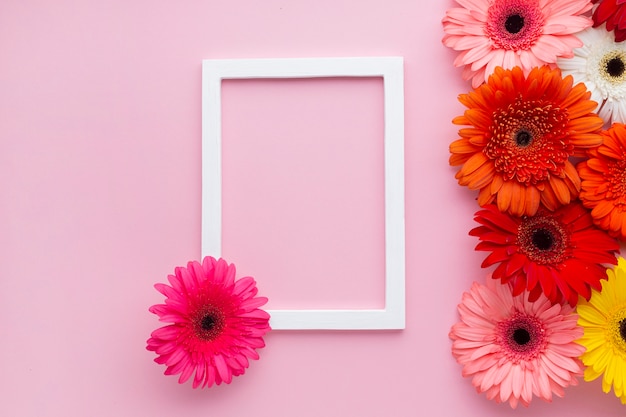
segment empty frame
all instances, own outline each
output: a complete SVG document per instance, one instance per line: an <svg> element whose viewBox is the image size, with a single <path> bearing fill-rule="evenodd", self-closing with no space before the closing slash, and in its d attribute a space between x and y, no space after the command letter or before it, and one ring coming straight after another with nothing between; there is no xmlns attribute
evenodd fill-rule
<svg viewBox="0 0 626 417"><path fill-rule="evenodd" d="M295 79L345 77L382 77L384 93L384 144L385 270L385 305L383 309L267 309L271 316L270 322L272 329L295 330L313 329L322 330L358 330L401 329L405 328L405 248L404 225L404 114L403 61L402 57L365 57L361 58L315 58L204 60L202 68L202 256L210 255L216 257L221 255L222 247L222 81L226 79Z"/></svg>

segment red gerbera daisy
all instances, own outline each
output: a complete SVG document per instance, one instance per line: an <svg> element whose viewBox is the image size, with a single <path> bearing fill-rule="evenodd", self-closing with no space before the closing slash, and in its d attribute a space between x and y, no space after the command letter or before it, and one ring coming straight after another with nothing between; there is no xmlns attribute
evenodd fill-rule
<svg viewBox="0 0 626 417"><path fill-rule="evenodd" d="M586 208L592 209L591 214L597 225L611 234L622 239L626 239L626 125L619 123L615 123L607 130L602 132L604 139L603 145L589 151L589 159L580 163L577 167L582 180L580 198Z"/></svg>
<svg viewBox="0 0 626 417"><path fill-rule="evenodd" d="M235 281L235 265L226 263L223 259L216 260L207 256L202 262L189 262L187 268L177 267L174 275L167 276L171 286L159 283L154 287L166 297L165 304L152 305L149 310L159 316L160 321L174 323L153 331L147 342L147 349L158 354L155 362L166 365L165 375L181 374L178 383L185 383L193 374L193 388L230 383L233 376L241 375L249 365L249 359L259 359L256 349L265 346L263 336L269 329L269 314L258 308L268 302L266 297L255 297L258 291L253 277L245 277Z"/></svg>
<svg viewBox="0 0 626 417"><path fill-rule="evenodd" d="M599 3L592 16L594 22L593 26L596 27L600 26L606 22L606 29L609 31L614 31L616 43L626 40L626 0L593 0L592 3Z"/></svg>
<svg viewBox="0 0 626 417"><path fill-rule="evenodd" d="M547 67L534 68L526 78L521 69L517 67L512 70L497 68L487 82L468 94L459 95L459 101L468 108L463 115L453 119L454 124L467 126L458 130L461 137L450 145L450 165L461 166L456 175L459 184L479 191L478 204L484 206L495 201L499 209L517 216L535 214L541 204L552 211L576 198L580 188L580 179L575 168L569 160L570 155L583 156L585 149L595 147L602 143L602 138L599 134L604 122L593 111L598 105L589 99L590 93L582 83L573 86L572 76L562 78L559 69L553 70Z"/></svg>
<svg viewBox="0 0 626 417"><path fill-rule="evenodd" d="M492 277L513 285L513 295L521 294L524 290L528 290L530 301L536 300L542 292L554 303L566 301L573 306L577 304L579 294L588 300L591 294L591 288L601 290L601 279L606 279L606 270L602 263L617 264L616 253L619 249L617 241L594 225L590 213L577 201L552 212L541 210L534 216L515 217L499 211L495 205L490 205L475 214L475 220L482 225L471 230L470 235L477 236L481 242L476 246L476 250L491 251L480 266L487 267L499 263Z"/></svg>

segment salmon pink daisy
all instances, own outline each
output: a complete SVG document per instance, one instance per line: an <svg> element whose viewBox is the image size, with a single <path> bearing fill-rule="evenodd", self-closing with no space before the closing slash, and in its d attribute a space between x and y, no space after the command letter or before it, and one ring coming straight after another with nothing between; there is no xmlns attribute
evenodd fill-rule
<svg viewBox="0 0 626 417"><path fill-rule="evenodd" d="M249 359L259 359L256 349L264 347L263 335L270 330L268 313L258 308L268 302L266 297L255 297L258 291L253 277L246 277L235 280L235 265L206 256L201 264L195 261L188 263L187 267L177 267L174 275L168 275L169 285L158 283L154 287L166 297L165 304L154 305L148 310L159 316L160 321L173 323L153 331L147 342L147 349L157 354L156 362L167 366L166 375L180 374L178 382L183 383L193 376L193 388L210 387L214 384L230 383L233 376L242 375L249 365Z"/></svg>
<svg viewBox="0 0 626 417"><path fill-rule="evenodd" d="M615 122L608 130L603 131L604 142L600 147L590 150L588 159L580 163L577 167L582 180L580 198L585 206L592 210L591 214L596 224L601 228L608 231L612 235L626 240L626 125Z"/></svg>
<svg viewBox="0 0 626 417"><path fill-rule="evenodd" d="M463 78L471 81L474 88L485 82L496 66L511 69L517 66L521 67L527 76L531 69L545 64L554 65L558 57L572 56L572 49L583 45L574 34L592 25L592 19L584 15L592 6L589 0L455 0L461 6L448 9L442 22L445 33L443 40L444 45L460 52L454 62L455 67L463 67Z"/></svg>
<svg viewBox="0 0 626 417"><path fill-rule="evenodd" d="M592 288L599 290L601 286L600 279L606 279L606 270L602 263L617 264L616 253L619 249L617 241L594 225L589 211L578 201L552 212L541 210L534 216L516 217L500 212L493 204L476 213L475 219L480 225L470 231L470 235L477 236L480 241L475 250L492 252L485 258L481 266L486 267L499 264L493 272L493 278L502 280L503 283L511 283L514 295L518 295L527 290L531 301L536 300L542 293L553 303L567 301L572 306L576 305L579 295L589 300Z"/></svg>
<svg viewBox="0 0 626 417"><path fill-rule="evenodd" d="M464 293L458 308L460 321L452 326L449 336L453 341L452 352L458 363L463 366L462 376L472 378L472 383L479 393L485 392L488 399L501 403L508 402L513 409L520 403L527 407L534 396L550 402L553 395L564 396L564 388L578 383L578 377L582 375L582 364L578 358L585 350L574 341L583 335L583 329L577 325L577 317L568 305L553 304L542 294L533 302L529 302L526 291L514 297L511 285L502 285L489 278L486 286L474 282L469 292Z"/></svg>
<svg viewBox="0 0 626 417"><path fill-rule="evenodd" d="M450 165L461 166L456 175L459 184L479 191L478 204L484 206L495 201L499 209L517 216L535 214L541 204L551 211L577 198L580 187L580 178L569 156L584 156L584 150L600 145L602 141L600 133L604 121L593 112L598 104L589 100L590 94L583 83L574 86L572 76L562 78L560 70L544 67L533 69L526 78L518 66L509 71L498 67L487 82L469 93L460 95L458 100L468 108L463 115L455 118L452 123L464 126L459 131L460 138L450 145Z"/></svg>
<svg viewBox="0 0 626 417"><path fill-rule="evenodd" d="M600 0L599 3L592 16L595 28L605 23L606 23L606 30L614 32L615 39L618 43L626 40L626 0ZM598 3L598 0L593 0L593 3Z"/></svg>

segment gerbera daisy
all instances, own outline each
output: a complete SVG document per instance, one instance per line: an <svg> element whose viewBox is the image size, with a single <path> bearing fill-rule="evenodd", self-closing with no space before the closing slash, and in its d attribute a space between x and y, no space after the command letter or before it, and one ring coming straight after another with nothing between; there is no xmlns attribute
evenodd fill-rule
<svg viewBox="0 0 626 417"><path fill-rule="evenodd" d="M598 7L594 10L593 17L594 27L598 27L606 22L606 30L614 32L615 40L619 42L626 40L626 0L600 0ZM593 0L592 3L598 3L598 0Z"/></svg>
<svg viewBox="0 0 626 417"><path fill-rule="evenodd" d="M482 207L496 200L499 209L518 216L535 214L542 203L550 211L568 203L579 194L580 182L578 173L568 158L573 155L582 157L585 149L597 146L603 141L599 133L603 125L602 119L592 112L597 104L589 99L590 95L583 83L573 86L572 76L562 78L559 70L545 67L533 69L526 78L519 67L509 70L497 68L487 82L471 92L459 96L460 102L468 108L463 115L454 119L453 124L469 126L459 129L460 138L450 145L450 165L461 167L456 176L460 184L479 191L478 202Z"/></svg>
<svg viewBox="0 0 626 417"><path fill-rule="evenodd" d="M167 297L164 304L153 305L149 310L159 316L160 321L173 323L153 331L147 342L147 349L157 353L156 363L167 365L166 375L180 374L179 383L183 383L193 376L193 388L230 383L233 377L243 374L249 365L249 359L259 359L256 349L264 346L263 336L269 329L269 314L258 308L268 302L266 297L255 297L258 291L253 277L245 277L235 281L235 265L206 256L201 264L195 261L188 263L187 267L177 267L174 275L168 275L169 285L158 283L154 288Z"/></svg>
<svg viewBox="0 0 626 417"><path fill-rule="evenodd" d="M588 302L583 301L578 305L577 310L579 317L578 323L584 328L584 335L578 342L586 348L586 352L580 357L586 367L584 374L585 381L591 381L603 375L602 384L603 392L608 393L613 388L616 396L620 398L622 404L626 404L626 261L620 256L617 268L613 270L607 270L608 280L603 282L601 291L593 291L591 298Z"/></svg>
<svg viewBox="0 0 626 417"><path fill-rule="evenodd" d="M591 99L599 104L595 111L609 126L613 121L626 122L626 43L618 43L614 41L613 35L602 28L589 28L577 35L583 42L583 46L574 50L574 58L560 58L557 63L564 75L572 75L576 83L583 82L591 93Z"/></svg>
<svg viewBox="0 0 626 417"><path fill-rule="evenodd" d="M591 288L600 289L600 280L606 278L606 273L602 263L617 264L615 253L620 249L618 243L606 233L594 226L590 213L578 201L552 212L541 210L534 216L516 217L500 212L493 204L476 213L475 220L482 225L471 230L470 234L481 239L475 250L491 251L480 266L487 267L498 264L492 275L494 279L500 279L504 283L511 283L514 295L519 295L525 290L529 291L530 301L536 300L542 293L553 303L566 301L573 306L578 302L578 294L587 299L591 296Z"/></svg>
<svg viewBox="0 0 626 417"><path fill-rule="evenodd" d="M553 394L563 397L564 388L578 383L577 377L582 375L582 365L578 358L585 348L573 342L583 334L582 328L577 325L577 317L568 305L553 304L542 295L534 302L529 302L526 292L514 297L510 285L501 285L489 279L486 286L474 282L469 292L464 293L458 308L461 320L451 328L450 337L453 341L452 352L458 363L463 365L462 376L472 378L472 383L479 393L485 392L488 399L498 402L508 402L514 408L520 403L528 407L533 395L550 402Z"/></svg>
<svg viewBox="0 0 626 417"><path fill-rule="evenodd" d="M496 66L500 66L509 69L519 65L526 75L534 67L555 63L557 58L571 56L573 48L581 46L581 42L573 34L591 26L593 22L590 18L582 15L593 7L589 0L455 0L461 6L447 10L446 15L442 21L445 34L443 38L444 45L461 52L453 63L458 67L464 67L462 77L467 80L472 80L472 86L476 87L485 82Z"/></svg>
<svg viewBox="0 0 626 417"><path fill-rule="evenodd" d="M603 133L604 141L601 146L589 151L589 159L580 163L577 167L582 180L580 198L585 206L592 209L591 214L596 224L613 236L626 240L626 126L616 123Z"/></svg>

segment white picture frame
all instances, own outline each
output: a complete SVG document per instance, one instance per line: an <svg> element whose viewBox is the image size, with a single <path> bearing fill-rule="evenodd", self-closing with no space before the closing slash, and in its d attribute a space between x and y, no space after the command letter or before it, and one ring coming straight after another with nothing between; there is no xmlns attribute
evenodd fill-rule
<svg viewBox="0 0 626 417"><path fill-rule="evenodd" d="M404 213L404 81L402 57L347 57L341 58L227 59L215 59L203 60L202 67L202 227L201 246L202 256L210 255L216 257L221 256L222 228L222 97L222 81L226 79L277 79L335 77L382 77L384 86L384 173L385 225L385 304L383 309L310 309L268 310L271 316L270 325L274 330L385 330L405 328L405 236Z"/></svg>

